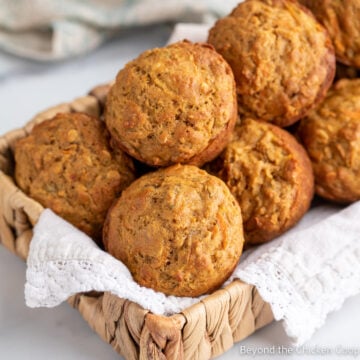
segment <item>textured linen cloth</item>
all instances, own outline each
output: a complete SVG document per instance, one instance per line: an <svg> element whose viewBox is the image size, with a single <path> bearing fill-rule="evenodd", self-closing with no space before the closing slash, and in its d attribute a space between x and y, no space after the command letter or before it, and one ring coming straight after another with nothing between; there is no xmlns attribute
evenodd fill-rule
<svg viewBox="0 0 360 360"><path fill-rule="evenodd" d="M163 22L183 22L210 23L216 18L226 14L241 1L236 0L100 0L0 0L0 48L17 55L38 60L55 60L67 58L89 51L98 46L110 36L127 27L140 26Z"/></svg>
<svg viewBox="0 0 360 360"><path fill-rule="evenodd" d="M296 226L280 237L267 244L244 253L238 266L230 279L238 278L256 286L262 298L270 304L276 320L282 320L287 334L299 345L309 339L316 330L324 324L327 314L340 308L345 299L360 292L360 201L347 207L340 207L332 205L321 205L310 210ZM35 228L27 263L25 298L29 307L56 306L75 293L93 290L100 291L109 291L116 295L133 301L157 314L169 314L176 313L199 301L202 298L183 298L168 296L140 286L133 281L129 272L123 264L98 248L92 240L49 210L44 210ZM207 26L180 24L176 28L169 42L177 41L185 37L195 41L206 40Z"/></svg>
<svg viewBox="0 0 360 360"><path fill-rule="evenodd" d="M325 321L327 314L340 308L345 299L360 292L360 201L344 209L331 206L319 206L308 212L298 225L276 240L245 253L232 276L256 286L263 299L270 303L275 319L282 320L287 334L298 344L304 343ZM184 298L169 296L138 285L132 278L128 270L121 262L99 249L91 239L68 223L47 209L42 214L35 228L27 263L25 292L26 304L31 307L52 307L59 304L75 293L93 290L106 291L135 302L157 314L166 315L176 313L199 301L201 298Z"/></svg>

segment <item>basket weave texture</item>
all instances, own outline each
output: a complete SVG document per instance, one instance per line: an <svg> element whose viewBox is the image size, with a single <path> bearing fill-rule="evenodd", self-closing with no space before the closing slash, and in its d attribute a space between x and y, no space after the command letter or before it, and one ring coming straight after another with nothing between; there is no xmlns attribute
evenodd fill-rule
<svg viewBox="0 0 360 360"><path fill-rule="evenodd" d="M209 359L225 352L237 342L245 338L258 329L271 322L273 318L270 306L262 300L254 286L236 280L227 286L215 292L196 304L177 314L168 317L155 315L135 303L108 293L81 293L71 297L68 302L78 310L91 327L95 331L120 354L127 359ZM60 112L82 112L101 117L105 99L110 84L95 87L87 96L80 97L69 103L65 103L51 108L38 114L22 128L9 132L0 138L0 242L13 253L25 260L27 256L32 235L32 229L44 208L26 195L17 187L13 178L14 163L12 149L16 140L28 135L34 125L52 117Z"/></svg>

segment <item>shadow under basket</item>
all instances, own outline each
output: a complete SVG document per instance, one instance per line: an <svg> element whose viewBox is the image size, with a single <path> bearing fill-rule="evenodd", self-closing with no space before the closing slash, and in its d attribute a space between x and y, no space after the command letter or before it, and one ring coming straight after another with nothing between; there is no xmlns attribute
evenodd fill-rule
<svg viewBox="0 0 360 360"><path fill-rule="evenodd" d="M208 296L194 305L181 312L168 317L155 315L133 302L107 293L79 293L68 299L68 303L79 311L92 329L126 359L208 359L218 356L232 347L234 343L242 340L258 329L273 321L273 315L270 306L262 300L255 287L244 283L236 279L230 284ZM16 140L28 135L34 125L52 117L61 112L83 112L94 116L101 117L106 97L110 84L95 87L88 95L78 98L71 102L58 105L38 114L21 129L14 130L0 137L0 243L18 256L25 260L27 256L32 235L32 229L44 208L41 205L23 193L17 186L13 178L14 163L13 156L13 145Z"/></svg>

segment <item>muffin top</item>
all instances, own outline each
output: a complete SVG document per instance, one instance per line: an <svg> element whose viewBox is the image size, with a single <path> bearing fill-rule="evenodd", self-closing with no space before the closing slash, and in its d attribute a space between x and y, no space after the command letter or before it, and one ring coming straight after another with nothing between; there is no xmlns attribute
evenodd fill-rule
<svg viewBox="0 0 360 360"><path fill-rule="evenodd" d="M228 62L232 68L235 76L237 90L239 111L245 117L250 117L271 122L282 127L290 125L303 116L323 98L334 77L335 65L335 59L333 47L326 31L311 14L309 10L303 7L293 0L246 0L238 5L231 14L217 21L210 31L208 40Z"/></svg>
<svg viewBox="0 0 360 360"><path fill-rule="evenodd" d="M278 127L268 123L251 119L246 119L236 126L233 139L227 146L219 158L210 164L211 171L223 179L239 203L242 211L244 230L245 244L250 245L262 243L270 240L286 231L300 219L308 209L313 196L314 181L310 161L304 149L290 133Z"/></svg>
<svg viewBox="0 0 360 360"><path fill-rule="evenodd" d="M15 178L20 188L26 193L44 206L49 208L100 243L103 223L108 209L121 192L134 178L134 172L132 160L125 154L119 150L113 151L109 145L109 135L103 122L86 114L78 113L62 113L35 126L28 136L17 141L14 152L16 165L15 170Z"/></svg>
<svg viewBox="0 0 360 360"><path fill-rule="evenodd" d="M320 22L324 25L330 35L335 48L337 59L342 63L360 68L360 2L357 0L348 0L344 1L332 0L299 0L299 2L309 8Z"/></svg>
<svg viewBox="0 0 360 360"><path fill-rule="evenodd" d="M314 169L316 194L328 199L346 203L360 200L360 79L342 79L333 86L320 106L309 114L307 118L301 120L298 130L298 134L306 149L309 154Z"/></svg>
<svg viewBox="0 0 360 360"><path fill-rule="evenodd" d="M168 168L158 170L143 176L131 184L124 192L109 212L104 229L104 244L108 252L125 263L138 283L169 295L186 296L198 296L216 289L228 278L236 265L242 252L243 236L241 213L239 206L224 183L219 179L194 166L188 165L175 165Z"/></svg>
<svg viewBox="0 0 360 360"><path fill-rule="evenodd" d="M146 51L129 63L119 72L107 98L105 116L106 125L117 145L135 158L152 166L165 166L176 163L190 163L198 166L214 158L226 144L236 121L237 110L234 78L231 69L224 59L209 45L183 41L161 48L157 48Z"/></svg>

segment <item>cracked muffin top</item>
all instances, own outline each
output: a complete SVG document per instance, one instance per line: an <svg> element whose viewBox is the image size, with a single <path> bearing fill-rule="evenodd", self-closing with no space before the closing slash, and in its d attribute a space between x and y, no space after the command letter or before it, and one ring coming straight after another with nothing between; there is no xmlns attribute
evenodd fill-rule
<svg viewBox="0 0 360 360"><path fill-rule="evenodd" d="M315 16L325 27L330 35L335 48L337 59L342 63L360 68L360 2L357 0L303 0L299 0L299 2L309 8Z"/></svg>
<svg viewBox="0 0 360 360"><path fill-rule="evenodd" d="M224 59L210 45L183 41L161 48L147 50L134 60L130 62L119 72L107 98L105 110L105 120L112 137L120 148L138 160L152 166L166 166L177 163L187 163L199 166L215 157L227 143L236 120L237 109L234 78L231 69Z"/></svg>
<svg viewBox="0 0 360 360"><path fill-rule="evenodd" d="M192 165L174 165L145 175L133 182L121 195L109 212L104 227L104 244L107 251L120 260L128 267L134 278L139 284L170 295L195 297L216 289L230 276L240 257L243 245L243 236L241 212L239 206L227 187L221 180Z"/></svg>
<svg viewBox="0 0 360 360"><path fill-rule="evenodd" d="M233 139L218 158L208 165L211 172L220 177L227 185L239 203L243 215L245 244L254 245L269 241L283 233L291 227L303 216L310 206L314 191L314 180L310 161L304 149L289 132L266 122L249 119L244 119L235 129Z"/></svg>
<svg viewBox="0 0 360 360"><path fill-rule="evenodd" d="M347 203L360 200L360 79L342 79L333 86L328 93L326 98L319 107L311 112L306 118L301 120L297 133L309 154L313 166L315 178L315 189L317 194L327 199L338 202Z"/></svg>
<svg viewBox="0 0 360 360"><path fill-rule="evenodd" d="M246 0L238 5L229 15L218 20L210 30L208 40L228 62L232 68L235 76L237 90L239 113L245 117L250 117L270 122L282 127L290 125L302 117L312 108L322 100L333 80L335 69L335 57L333 47L326 31L323 27L314 17L309 10L292 0Z"/></svg>
<svg viewBox="0 0 360 360"><path fill-rule="evenodd" d="M14 148L15 164L15 178L18 185L23 191L45 207L49 208L87 234L99 243L101 242L102 228L106 213L114 200L119 196L120 192L134 180L134 169L132 161L127 155L120 151L113 151L108 142L110 137L104 123L98 119L81 113L62 113L35 126L29 135L17 141Z"/></svg>

